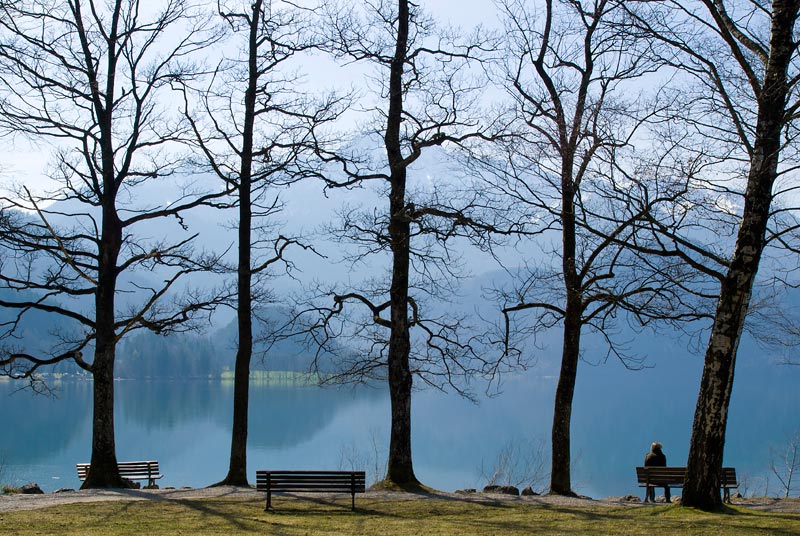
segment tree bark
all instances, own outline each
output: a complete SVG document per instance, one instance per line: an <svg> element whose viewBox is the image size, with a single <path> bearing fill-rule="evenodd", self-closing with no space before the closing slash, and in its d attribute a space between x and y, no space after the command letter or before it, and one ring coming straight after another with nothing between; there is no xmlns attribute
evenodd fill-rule
<svg viewBox="0 0 800 536"><path fill-rule="evenodd" d="M683 505L708 510L722 507L719 482L723 459L728 409L733 385L736 355L763 249L772 198L772 188L777 176L782 129L785 124L785 112L789 88L786 80L788 67L794 51L793 30L798 10L798 1L774 1L773 5L769 60L766 66L762 90L757 97L758 105L756 132L748 177L742 220L733 256L727 274L721 285L720 295L707 349L694 420L682 500Z"/></svg>
<svg viewBox="0 0 800 536"><path fill-rule="evenodd" d="M412 377L409 365L410 342L408 311L409 251L410 230L405 211L405 170L399 170L393 178L390 206L391 214L389 228L392 243L393 255L392 285L390 290L391 326L388 360L388 379L391 404L391 431L387 475L387 480L401 487L413 487L419 485L414 473L411 451L411 399Z"/></svg>
<svg viewBox="0 0 800 536"><path fill-rule="evenodd" d="M574 496L571 486L571 414L579 360L581 325L579 308L576 313L568 301L565 318L561 366L555 398L551 440L552 444L550 493L554 494Z"/></svg>
<svg viewBox="0 0 800 536"><path fill-rule="evenodd" d="M238 307L237 312L238 346L236 356L234 378L233 415L230 458L228 474L218 485L248 486L246 449L247 449L249 403L249 382L253 343L252 324L251 266L250 235L251 230L250 181L242 179L239 190L239 264L237 276Z"/></svg>
<svg viewBox="0 0 800 536"><path fill-rule="evenodd" d="M407 0L398 0L398 28L395 54L390 66L389 97L389 108L384 141L390 170L390 216L388 228L393 256L390 294L391 328L388 356L388 378L392 416L391 431L386 480L402 488L412 489L420 486L413 469L411 445L411 399L412 377L409 364L410 341L408 311L410 252L410 222L406 210L406 170L403 161L400 137L403 105L403 88L402 81L409 29L409 6Z"/></svg>
<svg viewBox="0 0 800 536"><path fill-rule="evenodd" d="M552 431L551 478L550 493L574 496L571 486L571 415L580 351L580 342L583 309L580 277L576 267L576 243L575 188L572 170L574 163L574 152L562 150L561 189L562 201L560 218L562 227L562 271L564 279L566 301L565 306L561 368L555 398Z"/></svg>
<svg viewBox="0 0 800 536"><path fill-rule="evenodd" d="M80 489L117 487L126 487L119 474L115 449L114 407L114 368L116 343L115 322L115 298L117 262L122 242L122 229L114 207L116 194L113 175L106 171L103 205L103 216L99 257L98 281L95 296L96 347L92 366L93 386L93 413L92 450L89 474ZM113 170L113 165L107 169Z"/></svg>
<svg viewBox="0 0 800 536"><path fill-rule="evenodd" d="M119 474L115 449L114 406L114 347L100 349L98 339L98 349L95 353L95 359L93 369L93 409L92 450L90 462L90 470L80 489L101 488L120 488L127 487Z"/></svg>
<svg viewBox="0 0 800 536"><path fill-rule="evenodd" d="M252 170L256 97L258 78L258 32L262 10L263 0L257 0L252 7L252 15L248 45L248 85L245 95L244 118L238 194L239 202L237 293L238 298L237 317L238 343L235 366L233 405L233 416L230 459L228 474L218 485L248 486L247 471L247 450L249 399L249 382L253 343L252 320L252 251L251 243L252 221Z"/></svg>

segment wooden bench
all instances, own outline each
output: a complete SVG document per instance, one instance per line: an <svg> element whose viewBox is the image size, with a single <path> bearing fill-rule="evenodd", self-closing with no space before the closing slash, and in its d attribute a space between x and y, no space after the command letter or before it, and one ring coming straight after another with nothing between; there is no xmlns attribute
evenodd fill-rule
<svg viewBox="0 0 800 536"><path fill-rule="evenodd" d="M162 478L164 475L160 474L158 461L133 461L131 462L118 462L118 469L121 477L131 480L147 480L149 488L155 486L155 480ZM78 476L81 481L85 480L89 471L90 463L76 463Z"/></svg>
<svg viewBox="0 0 800 536"><path fill-rule="evenodd" d="M267 492L266 506L264 510L268 511L271 507L271 493L276 492L289 492L293 493L312 492L337 493L350 493L352 497L352 510L355 511L355 493L365 493L365 471L274 471L258 470L256 474L256 490Z"/></svg>
<svg viewBox="0 0 800 536"><path fill-rule="evenodd" d="M686 476L686 467L636 467L637 479L640 487L661 487L665 486L674 487L682 487ZM738 487L735 468L729 467L722 469L722 474L720 480L720 487L723 489L724 501L730 503L730 489Z"/></svg>

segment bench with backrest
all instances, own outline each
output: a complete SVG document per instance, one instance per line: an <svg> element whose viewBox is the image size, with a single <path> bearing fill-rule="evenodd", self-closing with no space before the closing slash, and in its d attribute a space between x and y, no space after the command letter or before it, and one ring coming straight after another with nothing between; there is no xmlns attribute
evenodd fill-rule
<svg viewBox="0 0 800 536"><path fill-rule="evenodd" d="M686 467L636 467L637 479L640 487L661 487L665 486L674 487L682 487L686 476ZM736 476L735 468L729 467L722 469L722 473L720 483L724 496L724 501L730 503L730 489L739 487Z"/></svg>
<svg viewBox="0 0 800 536"><path fill-rule="evenodd" d="M269 510L271 506L271 496L273 492L281 492L300 493L307 492L330 493L350 493L352 498L352 510L355 510L355 493L365 493L365 471L274 471L258 470L256 474L256 489L267 493L266 505L265 510Z"/></svg>
<svg viewBox="0 0 800 536"><path fill-rule="evenodd" d="M130 480L147 480L149 487L155 487L155 480L159 479L164 476L160 473L158 461L133 461L131 462L118 462L118 469L121 477ZM77 468L78 476L81 481L85 480L89 471L90 463L77 463Z"/></svg>

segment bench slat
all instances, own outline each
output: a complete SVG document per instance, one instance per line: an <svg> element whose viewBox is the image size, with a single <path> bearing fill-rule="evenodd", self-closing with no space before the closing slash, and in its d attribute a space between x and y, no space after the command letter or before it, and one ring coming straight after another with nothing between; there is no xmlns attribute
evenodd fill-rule
<svg viewBox="0 0 800 536"><path fill-rule="evenodd" d="M344 471L322 470L319 471L315 470L258 470L256 475L268 473L272 475L339 475L355 473L356 475L363 474L363 471Z"/></svg>
<svg viewBox="0 0 800 536"><path fill-rule="evenodd" d="M288 483L274 484L270 483L269 489L274 492L287 491L300 489L311 490L328 490L341 489L349 492L354 489L357 492L364 492L365 488L365 483L355 483L355 485L342 483L338 484L314 484ZM258 486L257 491L267 491L267 487L266 483L262 486Z"/></svg>
<svg viewBox="0 0 800 536"><path fill-rule="evenodd" d="M299 482L307 480L317 482L321 480L331 482L335 482L347 480L349 482L353 477L350 475L339 476L327 475L316 476L312 475L300 475L296 476L286 475L270 475L269 479L273 481L286 480L290 480L294 482Z"/></svg>
<svg viewBox="0 0 800 536"><path fill-rule="evenodd" d="M356 481L330 482L289 481L283 481L277 482L273 481L269 481L269 485L273 490L285 486L304 486L308 487L319 486L333 486L346 487L350 488L354 485L363 487L365 485L364 481L354 480ZM266 488L267 482L263 481L263 486L257 486L261 492L261 487Z"/></svg>
<svg viewBox="0 0 800 536"><path fill-rule="evenodd" d="M353 490L353 486L335 485L313 485L291 484L283 484L285 485L270 486L271 492L282 492L303 491L312 492L316 491L325 492L334 492L338 491L345 492L350 492ZM356 492L359 492L359 488L355 487ZM361 488L361 492L363 492L363 488Z"/></svg>
<svg viewBox="0 0 800 536"><path fill-rule="evenodd" d="M279 485L283 483L301 483L305 482L310 483L328 483L335 484L340 483L349 485L354 480L350 477L344 478L327 478L315 479L307 478L297 479L287 478L271 478L270 481L274 485ZM364 480L356 478L355 482L364 482Z"/></svg>
<svg viewBox="0 0 800 536"><path fill-rule="evenodd" d="M118 466L138 466L147 467L148 465L157 466L159 462L156 460L149 461L134 461L118 462ZM87 463L78 463L77 466L85 466L87 467L91 464Z"/></svg>

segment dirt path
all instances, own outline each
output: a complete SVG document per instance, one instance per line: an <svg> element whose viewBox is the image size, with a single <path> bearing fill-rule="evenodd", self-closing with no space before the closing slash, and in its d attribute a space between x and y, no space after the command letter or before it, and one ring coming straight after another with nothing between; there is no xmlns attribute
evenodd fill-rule
<svg viewBox="0 0 800 536"><path fill-rule="evenodd" d="M266 495L253 489L230 487L217 487L213 488L196 488L149 490L91 490L31 495L14 494L10 495L0 495L0 512L37 509L68 504L107 501L123 501L140 500L163 501L209 498L227 498L247 500L262 500ZM479 494L461 495L443 492L425 495L380 491L368 491L363 497L372 499L405 500L424 498L465 501L484 501L489 500L512 501L531 504L554 505L586 507L608 506L650 507L637 501L629 501L622 497L611 497L599 500L553 496L516 497L504 495L489 495ZM796 513L800 514L800 499L740 499L733 502L737 505L763 511Z"/></svg>

